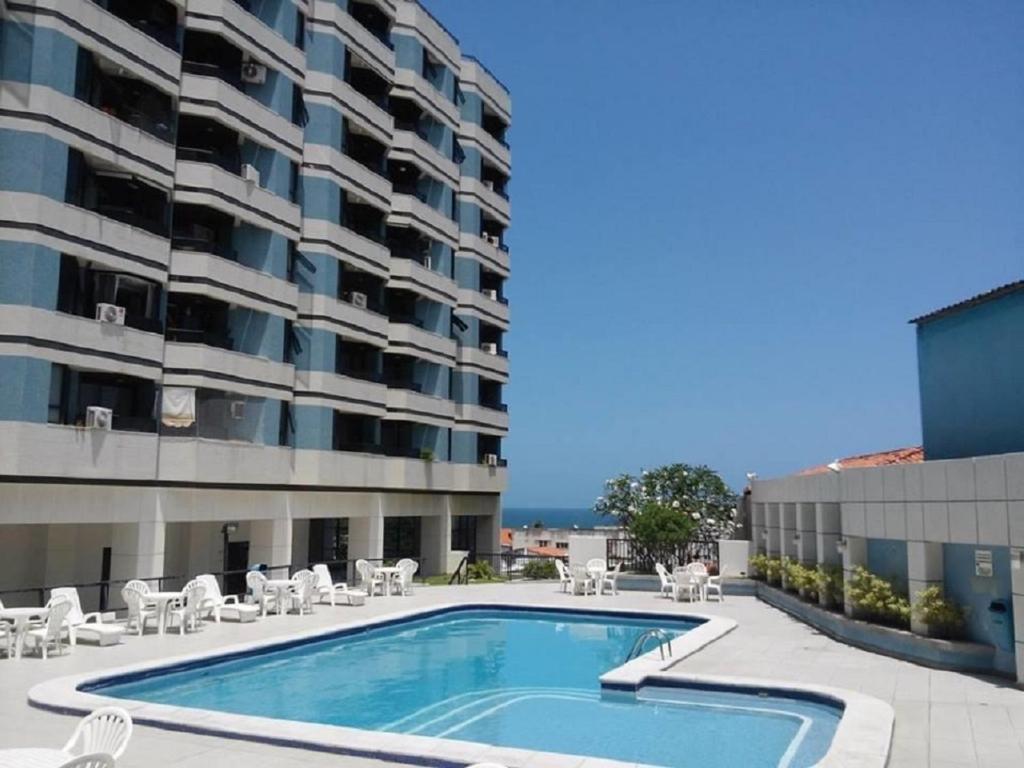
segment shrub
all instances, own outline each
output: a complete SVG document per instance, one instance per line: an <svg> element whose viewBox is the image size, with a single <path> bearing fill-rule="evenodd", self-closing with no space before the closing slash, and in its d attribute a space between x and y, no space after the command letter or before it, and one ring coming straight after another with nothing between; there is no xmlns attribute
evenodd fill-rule
<svg viewBox="0 0 1024 768"><path fill-rule="evenodd" d="M818 595L828 604L836 604L842 601L844 592L843 573L841 566L835 565L825 565L819 564L814 573Z"/></svg>
<svg viewBox="0 0 1024 768"><path fill-rule="evenodd" d="M958 604L945 598L940 588L936 586L932 586L920 591L916 595L916 603L913 608L913 615L929 628L929 634L942 637L955 637L962 634L966 621L964 609Z"/></svg>
<svg viewBox="0 0 1024 768"><path fill-rule="evenodd" d="M874 622L904 627L909 626L911 613L909 601L904 597L896 593L891 583L872 573L862 566L857 566L846 586L847 596L857 616Z"/></svg>
<svg viewBox="0 0 1024 768"><path fill-rule="evenodd" d="M792 561L787 561L787 581L789 589L798 591L803 598L814 601L818 600L817 569Z"/></svg>
<svg viewBox="0 0 1024 768"><path fill-rule="evenodd" d="M760 554L749 557L750 577L755 579L762 580L766 579L767 563L768 559L766 555Z"/></svg>
<svg viewBox="0 0 1024 768"><path fill-rule="evenodd" d="M766 579L770 584L777 585L781 584L782 568L782 562L779 558L767 557L764 571Z"/></svg>
<svg viewBox="0 0 1024 768"><path fill-rule="evenodd" d="M496 579L496 574L490 563L483 561L469 564L467 570L469 579L476 581L490 581Z"/></svg>
<svg viewBox="0 0 1024 768"><path fill-rule="evenodd" d="M527 579L533 579L537 580L546 579L557 579L559 575L554 560L550 559L531 559L525 565L522 570L522 576Z"/></svg>

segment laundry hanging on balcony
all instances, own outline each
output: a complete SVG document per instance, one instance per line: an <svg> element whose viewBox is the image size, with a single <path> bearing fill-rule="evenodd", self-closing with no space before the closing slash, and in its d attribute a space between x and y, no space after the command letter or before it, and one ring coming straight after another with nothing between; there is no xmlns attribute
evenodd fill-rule
<svg viewBox="0 0 1024 768"><path fill-rule="evenodd" d="M196 392L195 388L175 387L163 387L162 392L162 399L161 420L163 425L175 428L186 428L192 426L196 419Z"/></svg>

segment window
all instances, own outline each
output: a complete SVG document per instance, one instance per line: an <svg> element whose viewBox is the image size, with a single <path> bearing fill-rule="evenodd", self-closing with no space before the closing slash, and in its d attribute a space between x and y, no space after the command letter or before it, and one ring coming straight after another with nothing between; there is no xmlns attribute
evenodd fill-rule
<svg viewBox="0 0 1024 768"><path fill-rule="evenodd" d="M48 406L48 423L61 424L67 423L66 411L67 407L67 385L68 379L66 366L54 363L51 367L51 376Z"/></svg>

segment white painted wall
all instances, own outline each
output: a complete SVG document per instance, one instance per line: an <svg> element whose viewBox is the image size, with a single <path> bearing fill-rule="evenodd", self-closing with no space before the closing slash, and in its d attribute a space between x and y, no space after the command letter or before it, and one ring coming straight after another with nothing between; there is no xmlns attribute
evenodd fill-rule
<svg viewBox="0 0 1024 768"><path fill-rule="evenodd" d="M569 540L569 565L585 565L588 560L595 558L605 559L607 555L607 538L599 535L570 535Z"/></svg>
<svg viewBox="0 0 1024 768"><path fill-rule="evenodd" d="M737 577L746 576L749 572L749 558L753 551L753 542L746 540L719 540L719 562L720 574L727 577Z"/></svg>

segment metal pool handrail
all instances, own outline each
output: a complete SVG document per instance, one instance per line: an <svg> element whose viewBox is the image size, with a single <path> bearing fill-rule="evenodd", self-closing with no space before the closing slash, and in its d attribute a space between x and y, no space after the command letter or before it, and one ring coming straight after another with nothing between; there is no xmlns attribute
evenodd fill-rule
<svg viewBox="0 0 1024 768"><path fill-rule="evenodd" d="M663 630L659 628L653 628L644 631L639 635L634 643L632 648L623 663L628 662L641 655L643 651L643 646L647 639L652 637L658 640L658 646L662 660L666 659L665 648L666 644L668 648L668 657L672 658L671 640L670 636Z"/></svg>

